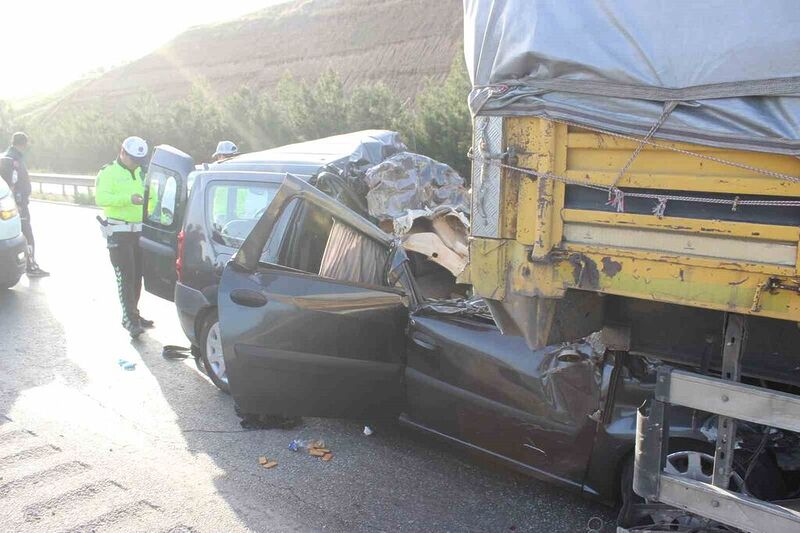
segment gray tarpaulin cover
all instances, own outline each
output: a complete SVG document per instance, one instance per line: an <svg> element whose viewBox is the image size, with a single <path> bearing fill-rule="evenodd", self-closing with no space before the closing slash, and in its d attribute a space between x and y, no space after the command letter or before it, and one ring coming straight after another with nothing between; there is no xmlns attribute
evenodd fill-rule
<svg viewBox="0 0 800 533"><path fill-rule="evenodd" d="M366 179L369 190L367 200L370 214L379 219L395 219L404 215L408 210L430 208L445 205L451 206L458 210L468 212L469 204L463 178L449 166L422 155L402 151L366 171Z"/></svg>
<svg viewBox="0 0 800 533"><path fill-rule="evenodd" d="M657 122L667 101L680 102L654 136L752 150L800 154L800 3L796 0L568 0L464 0L465 53L473 84L470 102L473 112L488 115L533 115L566 120L617 132L644 135Z"/></svg>

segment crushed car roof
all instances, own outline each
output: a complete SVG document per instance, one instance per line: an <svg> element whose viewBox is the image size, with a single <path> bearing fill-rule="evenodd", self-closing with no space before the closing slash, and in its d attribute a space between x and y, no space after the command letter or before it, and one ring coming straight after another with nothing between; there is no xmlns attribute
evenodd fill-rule
<svg viewBox="0 0 800 533"><path fill-rule="evenodd" d="M395 153L405 150L405 146L400 139L397 132L385 130L365 130L304 142L287 145L262 151L242 154L220 162L208 165L208 170L254 170L291 173L297 176L306 178L315 174L322 168L328 165L333 165L339 167L369 165L377 164Z"/></svg>

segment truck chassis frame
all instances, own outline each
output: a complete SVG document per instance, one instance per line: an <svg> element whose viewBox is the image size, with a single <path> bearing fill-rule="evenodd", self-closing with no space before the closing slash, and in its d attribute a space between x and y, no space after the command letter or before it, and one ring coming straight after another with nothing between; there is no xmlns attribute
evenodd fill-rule
<svg viewBox="0 0 800 533"><path fill-rule="evenodd" d="M637 417L637 433L633 486L635 493L651 502L660 502L731 527L754 533L788 533L800 530L800 501L767 502L727 489L733 468L737 419L800 433L800 397L759 387L739 383L742 357L747 339L746 321L742 315L729 314L725 322L722 374L720 379L664 366L659 368L654 399L640 408ZM669 411L672 404L718 414L718 427L712 484L665 472L669 438ZM660 531L656 525L649 531ZM637 532L648 531L637 528Z"/></svg>

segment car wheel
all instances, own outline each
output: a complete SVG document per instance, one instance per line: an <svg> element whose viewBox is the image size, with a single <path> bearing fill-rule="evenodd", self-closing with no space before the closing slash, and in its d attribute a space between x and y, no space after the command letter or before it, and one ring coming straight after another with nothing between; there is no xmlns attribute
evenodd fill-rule
<svg viewBox="0 0 800 533"><path fill-rule="evenodd" d="M656 524L668 531L678 531L711 528L717 531L734 531L712 520L696 516L681 510L658 504L654 504L646 501L634 493L632 485L634 462L633 457L629 456L622 467L621 481L622 505L618 519L618 526L630 528ZM682 475L694 480L710 483L714 460L713 447L703 443L691 441L671 442L665 470L670 473ZM730 491L748 494L743 479L738 473L739 465L735 465L735 470L731 477Z"/></svg>
<svg viewBox="0 0 800 533"><path fill-rule="evenodd" d="M228 378L223 355L219 321L215 311L205 319L199 338L200 342L201 359L206 373L215 385L221 390L227 393L229 392Z"/></svg>

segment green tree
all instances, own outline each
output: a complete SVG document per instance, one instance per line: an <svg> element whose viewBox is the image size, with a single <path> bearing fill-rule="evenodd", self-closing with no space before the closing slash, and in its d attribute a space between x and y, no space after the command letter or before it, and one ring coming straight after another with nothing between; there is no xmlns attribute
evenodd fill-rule
<svg viewBox="0 0 800 533"><path fill-rule="evenodd" d="M347 111L347 121L348 131L355 131L367 129L386 129L400 132L403 139L409 139L413 132L413 121L406 104L382 82L356 87L350 94Z"/></svg>
<svg viewBox="0 0 800 533"><path fill-rule="evenodd" d="M430 79L421 93L417 97L417 108L415 124L417 151L423 154L448 164L465 177L470 176L470 165L466 155L471 143L471 116L466 102L471 87L464 60L459 56L453 63L446 79L440 84Z"/></svg>
<svg viewBox="0 0 800 533"><path fill-rule="evenodd" d="M5 146L14 130L15 124L15 116L12 107L6 101L0 101L0 150L4 150Z"/></svg>
<svg viewBox="0 0 800 533"><path fill-rule="evenodd" d="M322 73L314 84L310 85L304 81L298 81L290 77L285 77L279 82L276 96L285 112L288 125L294 133L298 140L309 140L347 132L347 115L348 103L345 96L343 83L337 74L329 69Z"/></svg>

